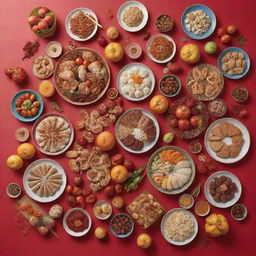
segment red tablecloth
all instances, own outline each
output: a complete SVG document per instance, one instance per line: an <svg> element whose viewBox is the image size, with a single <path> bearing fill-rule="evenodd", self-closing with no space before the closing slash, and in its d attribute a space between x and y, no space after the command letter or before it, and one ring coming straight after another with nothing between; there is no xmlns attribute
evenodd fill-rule
<svg viewBox="0 0 256 256"><path fill-rule="evenodd" d="M199 224L199 237L187 246L177 247L168 244L162 236L160 231L159 222L146 231L153 237L153 246L148 250L144 251L136 246L136 236L144 231L136 224L135 231L128 239L117 239L110 233L108 221L104 222L97 220L93 217L93 228L84 238L74 238L65 233L62 225L62 221L58 221L56 230L61 239L53 237L45 238L32 229L28 235L23 236L15 221L16 211L14 205L15 201L6 196L5 189L8 183L15 182L22 184L23 171L13 171L7 168L5 161L9 155L15 153L18 143L14 137L15 130L22 125L31 129L31 125L20 122L11 115L10 104L12 96L21 89L27 88L37 90L40 81L32 75L31 64L33 58L22 61L22 48L26 41L36 39L27 24L27 16L33 8L41 5L50 8L57 14L58 26L56 34L51 39L40 39L40 48L37 55L44 54L46 44L51 40L59 40L64 46L70 39L65 30L64 24L67 14L72 10L79 7L87 7L93 10L97 15L101 24L105 27L112 25L119 27L122 37L138 42L143 46L144 54L140 61L149 66L153 70L157 83L162 75L163 66L153 63L145 54L146 41L142 39L144 31L149 31L153 34L158 33L153 23L158 14L167 13L175 19L175 28L170 34L176 42L178 51L184 44L180 38L185 35L180 25L180 20L182 13L189 5L198 3L198 1L160 0L156 1L142 0L149 12L149 20L145 29L138 33L128 33L118 26L116 16L111 20L106 19L107 9L113 9L115 16L120 5L125 1L117 0L78 0L74 1L62 0L55 1L45 0L34 1L30 0L9 0L0 2L0 24L1 38L0 42L1 84L0 130L1 138L1 182L0 189L1 193L0 222L0 256L29 255L132 255L181 255L185 253L191 255L239 255L247 256L254 255L253 250L255 220L256 216L254 195L255 191L255 151L254 146L255 134L254 130L256 123L254 116L255 106L253 99L256 95L253 74L256 42L255 35L256 28L255 17L256 8L253 0L236 1L226 0L201 0L202 4L208 5L216 13L218 26L236 25L247 40L246 44L242 47L249 55L251 59L251 69L245 78L236 81L225 78L225 85L222 96L228 103L229 108L234 102L231 97L231 91L234 86L243 85L249 90L250 98L246 106L249 112L249 117L243 121L250 131L252 144L246 157L238 163L228 165L218 164L218 170L229 170L239 177L243 187L243 192L240 201L248 207L249 214L247 220L241 223L233 220L230 216L230 209L223 210L212 207L212 212L222 213L228 218L230 225L230 231L228 235L216 239L208 238L210 246L202 246L200 242L206 236L204 230L204 219L197 217ZM137 191L124 196L126 202L129 202L141 192L148 189L168 210L173 208L178 207L177 196L168 196L156 191L146 178ZM4 66L23 66L29 74L29 80L25 86L18 86L8 79L3 73ZM75 124L80 118L79 107L68 104L56 94L55 99L64 110L64 114ZM160 137L158 145L148 153L138 156L127 153L117 145L116 149L135 162L137 167L146 163L151 153L163 144ZM118 64L109 63L111 70L111 86L116 87L116 79L119 69L132 60L126 59ZM97 36L105 33L99 29L97 34L92 40L82 43L75 42L77 46L93 48L103 54L103 50L95 41ZM191 66L184 64L178 57L178 52L174 60L182 66L184 72L179 76L183 85L182 91L183 95L187 93L185 85L186 76ZM93 231L95 227L100 225L108 229L108 239L104 241L98 241L94 236ZM213 56L206 55L203 51L204 41L196 41L203 53L200 61L217 65L217 55ZM74 175L68 167L68 160L62 156L53 158L62 164L70 180ZM147 109L149 100L136 104L125 100L125 109L137 106ZM156 116L161 126L161 136L168 131L164 116ZM176 138L174 144L188 150L188 142ZM197 175L192 187L200 181L203 185L208 175L204 176ZM65 210L69 209L64 195L56 201L62 204ZM216 40L221 52L225 47L215 35L207 40ZM51 112L47 99L44 99L45 105L44 113ZM47 157L37 151L36 158ZM52 203L41 206L48 211ZM98 199L106 198L102 193L98 193ZM93 216L92 207L88 206L87 209ZM97 104L87 107L91 111ZM232 46L239 46L237 42L233 42ZM154 94L158 93L157 84ZM204 199L203 192L199 199ZM188 42L196 42L190 38Z"/></svg>

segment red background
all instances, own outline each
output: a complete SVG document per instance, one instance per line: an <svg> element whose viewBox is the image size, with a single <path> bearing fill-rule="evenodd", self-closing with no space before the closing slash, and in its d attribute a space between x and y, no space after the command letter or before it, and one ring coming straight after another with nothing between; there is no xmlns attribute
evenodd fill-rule
<svg viewBox="0 0 256 256"><path fill-rule="evenodd" d="M250 116L243 121L250 131L252 142L249 152L245 158L238 163L229 165L218 164L218 170L229 170L239 177L243 187L243 192L240 201L248 207L249 214L247 220L241 223L234 221L230 216L230 209L223 210L212 207L210 211L222 213L228 218L230 225L230 231L228 235L216 239L208 238L210 247L200 245L198 239L206 236L204 232L204 219L197 217L200 229L198 236L189 246L176 247L167 243L160 233L159 222L146 231L153 237L153 246L148 250L143 251L136 246L136 236L144 231L136 224L135 231L128 239L117 239L108 231L108 239L100 241L94 238L93 229L100 224L108 229L108 222L102 222L93 218L93 227L89 234L82 238L74 238L65 233L60 220L57 224L57 232L60 236L60 240L54 237L45 238L32 229L28 235L22 235L15 221L16 210L14 206L14 201L6 196L5 189L8 183L15 182L22 184L23 171L13 171L7 168L5 161L9 155L15 153L18 143L14 137L15 130L21 126L32 127L20 122L11 115L10 104L12 96L21 89L27 88L37 90L40 81L33 76L31 66L32 59L21 60L23 47L26 41L36 39L27 24L27 16L33 8L41 5L49 8L57 14L58 28L56 33L51 39L40 39L40 47L37 55L45 54L45 45L52 40L59 40L64 46L70 39L65 30L64 24L65 18L70 11L79 7L88 7L96 13L101 24L106 28L111 25L118 26L123 39L128 38L141 44L145 55L139 60L149 66L153 70L157 83L162 75L163 66L152 62L145 54L146 41L142 40L144 32L150 31L152 35L158 33L153 23L157 16L163 13L171 15L175 21L175 28L170 34L176 42L178 53L183 44L181 37L186 36L181 29L180 20L182 13L189 5L198 3L198 1L178 0L169 1L165 0L152 1L142 0L149 12L149 20L145 29L137 33L128 33L119 27L116 19L116 14L119 7L124 1L116 0L80 0L72 1L64 0L60 1L44 0L9 0L0 2L0 25L1 37L0 41L1 85L0 125L1 143L1 177L0 190L1 194L0 221L1 225L0 240L0 256L27 255L104 255L129 255L133 253L137 255L181 255L185 253L192 255L240 255L247 256L254 255L253 250L253 228L255 224L256 213L255 208L255 167L254 130L256 123L254 116L255 106L253 99L256 95L253 75L256 39L255 34L256 29L255 16L255 1L251 0L237 1L225 0L201 0L202 4L208 5L215 13L217 17L217 26L226 26L230 24L235 24L248 41L242 48L248 53L251 59L251 68L246 77L237 81L225 79L225 86L221 96L227 101L229 107L234 103L231 97L231 91L234 86L243 85L248 89L250 96L249 101L246 105ZM146 178L137 191L124 196L127 203L144 190L150 191L165 206L167 210L178 207L177 196L170 196L164 195L154 189ZM16 85L3 74L3 69L10 66L23 66L29 75L29 81L23 86ZM56 94L55 99L64 110L63 114L67 116L75 124L81 117L79 112L80 108L65 102ZM117 145L117 150L133 160L138 167L146 163L152 152L164 144L160 137L158 145L148 153L138 156L126 152ZM214 56L207 56L203 51L204 41L196 41L203 53L200 62L205 62L217 65L217 56L225 47L215 35L206 40L215 39L219 46L219 52ZM111 69L112 79L111 86L116 88L116 77L121 67L133 61L126 59L118 64L109 63ZM186 94L185 82L187 73L191 67L180 60L177 52L175 61L183 67L183 73L179 75L183 85L182 92L179 96ZM103 54L103 50L95 41L98 35L103 35L104 31L98 30L97 34L92 40L82 43L75 42L77 46L91 47ZM61 163L65 169L69 179L75 175L68 169L68 160L62 156L53 158ZM125 100L125 109L137 106L147 109L149 100L136 104ZM161 136L168 131L164 116L157 116L161 127ZM188 142L176 138L174 144L183 148L188 151ZM108 9L113 9L115 16L112 20L106 20L106 13ZM204 176L197 175L192 187L200 181L203 183L209 174ZM64 195L57 202L63 204L65 211L69 209ZM52 111L44 98L45 106L44 113ZM52 204L41 205L47 212ZM98 192L98 199L104 199L104 195ZM47 157L37 152L36 158ZM93 217L92 207L88 206L87 209ZM98 104L94 104L87 109L91 110ZM157 84L153 94L158 94ZM239 46L237 42L233 42L233 46ZM205 197L201 192L200 200ZM188 42L196 42L190 38ZM232 116L228 112L227 116Z"/></svg>

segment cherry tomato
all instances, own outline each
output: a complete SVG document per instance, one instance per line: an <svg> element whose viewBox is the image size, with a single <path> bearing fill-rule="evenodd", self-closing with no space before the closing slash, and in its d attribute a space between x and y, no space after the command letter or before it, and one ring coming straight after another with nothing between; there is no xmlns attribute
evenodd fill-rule
<svg viewBox="0 0 256 256"><path fill-rule="evenodd" d="M15 103L16 107L21 107L22 103L22 101L19 97L19 99L15 101L17 102Z"/></svg>
<svg viewBox="0 0 256 256"><path fill-rule="evenodd" d="M234 34L237 30L236 26L232 25L229 25L227 28L227 33L230 34Z"/></svg>
<svg viewBox="0 0 256 256"><path fill-rule="evenodd" d="M65 193L71 194L73 189L73 186L71 185L67 185L65 191L67 192Z"/></svg>
<svg viewBox="0 0 256 256"><path fill-rule="evenodd" d="M34 107L38 108L40 105L39 101L34 101L33 104Z"/></svg>
<svg viewBox="0 0 256 256"><path fill-rule="evenodd" d="M226 34L226 28L218 28L217 33L218 37L221 37Z"/></svg>
<svg viewBox="0 0 256 256"><path fill-rule="evenodd" d="M84 66L87 67L91 64L90 63L88 60L84 60L83 63Z"/></svg>
<svg viewBox="0 0 256 256"><path fill-rule="evenodd" d="M27 111L23 110L22 110L20 114L22 115L20 116L27 117L28 117L28 115Z"/></svg>
<svg viewBox="0 0 256 256"><path fill-rule="evenodd" d="M85 202L85 200L84 196L80 195L76 197L76 203L81 204Z"/></svg>
<svg viewBox="0 0 256 256"><path fill-rule="evenodd" d="M90 188L84 188L82 191L82 195L85 197L90 196L88 195L92 194L92 189Z"/></svg>
<svg viewBox="0 0 256 256"><path fill-rule="evenodd" d="M81 136L81 137L77 139L77 143L82 146L86 145L87 143L87 141L85 137L83 136Z"/></svg>
<svg viewBox="0 0 256 256"><path fill-rule="evenodd" d="M21 113L22 109L21 107L17 107L16 110L16 112Z"/></svg>
<svg viewBox="0 0 256 256"><path fill-rule="evenodd" d="M31 111L32 110L27 110L27 116L29 117L33 117L33 115Z"/></svg>
<svg viewBox="0 0 256 256"><path fill-rule="evenodd" d="M81 195L82 192L80 188L76 186L73 186L72 193L73 195L77 196Z"/></svg>
<svg viewBox="0 0 256 256"><path fill-rule="evenodd" d="M90 80L86 80L84 83L84 85L89 87L90 86L92 82Z"/></svg>
<svg viewBox="0 0 256 256"><path fill-rule="evenodd" d="M224 44L228 44L229 43L231 39L230 35L224 34L221 38L221 42Z"/></svg>
<svg viewBox="0 0 256 256"><path fill-rule="evenodd" d="M90 195L86 197L86 203L91 204L92 204L96 202L97 198L95 194L90 194Z"/></svg>
<svg viewBox="0 0 256 256"><path fill-rule="evenodd" d="M31 94L30 96L30 100L31 102L35 101L36 97L36 95L35 94Z"/></svg>
<svg viewBox="0 0 256 256"><path fill-rule="evenodd" d="M21 96L20 99L23 103L24 100L26 100L26 98L25 94Z"/></svg>
<svg viewBox="0 0 256 256"><path fill-rule="evenodd" d="M78 65L82 65L83 63L83 59L81 57L77 57L79 58L76 58L75 63Z"/></svg>
<svg viewBox="0 0 256 256"><path fill-rule="evenodd" d="M25 99L28 99L29 101L30 97L30 93L25 93L24 97L25 95Z"/></svg>
<svg viewBox="0 0 256 256"><path fill-rule="evenodd" d="M34 117L38 112L38 108L33 107L31 110L31 112L33 115Z"/></svg>

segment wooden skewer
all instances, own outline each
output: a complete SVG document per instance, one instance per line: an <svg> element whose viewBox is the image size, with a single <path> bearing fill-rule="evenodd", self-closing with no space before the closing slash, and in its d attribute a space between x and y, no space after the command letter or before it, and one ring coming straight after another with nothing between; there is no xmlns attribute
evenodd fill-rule
<svg viewBox="0 0 256 256"><path fill-rule="evenodd" d="M97 22L92 18L90 17L88 13L85 13L85 16L93 22L94 22L94 24L101 28L103 28L103 26Z"/></svg>

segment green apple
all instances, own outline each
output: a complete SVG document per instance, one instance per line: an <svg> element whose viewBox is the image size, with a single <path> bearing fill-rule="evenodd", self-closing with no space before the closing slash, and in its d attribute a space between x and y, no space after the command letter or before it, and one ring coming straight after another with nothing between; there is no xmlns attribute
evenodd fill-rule
<svg viewBox="0 0 256 256"><path fill-rule="evenodd" d="M211 42L207 42L204 47L205 52L209 54L213 54L217 51L218 47L216 43L213 41L209 41Z"/></svg>

